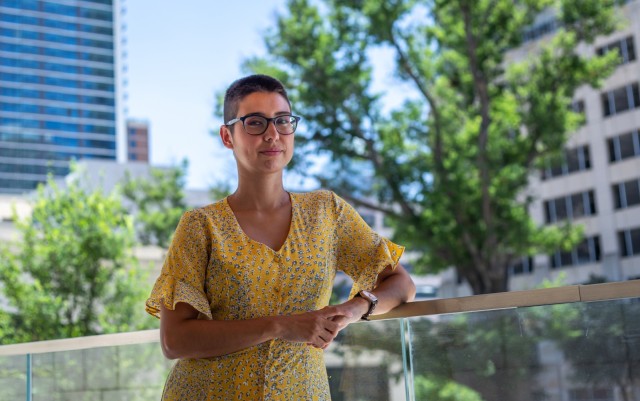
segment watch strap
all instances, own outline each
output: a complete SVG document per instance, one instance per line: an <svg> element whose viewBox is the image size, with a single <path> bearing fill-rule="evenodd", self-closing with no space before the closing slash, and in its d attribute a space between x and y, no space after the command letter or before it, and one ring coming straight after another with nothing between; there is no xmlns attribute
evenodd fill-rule
<svg viewBox="0 0 640 401"><path fill-rule="evenodd" d="M367 321L369 320L369 316L372 314L376 307L378 300L372 293L370 296L366 293L367 292L361 291L354 295L354 297L360 297L368 301L369 303L369 307L366 313L361 316L361 320L365 320Z"/></svg>

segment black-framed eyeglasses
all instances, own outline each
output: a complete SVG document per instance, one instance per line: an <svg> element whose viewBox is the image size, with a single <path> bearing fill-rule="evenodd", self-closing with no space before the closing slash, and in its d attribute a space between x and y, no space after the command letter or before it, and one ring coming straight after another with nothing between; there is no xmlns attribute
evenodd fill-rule
<svg viewBox="0 0 640 401"><path fill-rule="evenodd" d="M245 132L250 135L262 135L267 129L270 122L272 121L278 133L282 135L290 135L294 133L297 127L297 125L301 117L292 115L280 115L272 118L268 118L261 115L245 115L247 116L238 117L229 121L224 125L230 126L240 121L242 122Z"/></svg>

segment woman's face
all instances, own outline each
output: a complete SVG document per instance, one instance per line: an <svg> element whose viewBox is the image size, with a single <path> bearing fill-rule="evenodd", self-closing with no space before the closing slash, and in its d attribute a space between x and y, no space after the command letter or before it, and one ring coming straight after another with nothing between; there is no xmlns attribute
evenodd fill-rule
<svg viewBox="0 0 640 401"><path fill-rule="evenodd" d="M230 132L229 127L221 127L220 134L224 145L228 148L232 149L238 165L239 173L270 173L281 172L292 159L294 144L294 135L282 135L278 133L272 121L270 121L266 130L262 135L250 135L245 132L242 121L234 123L234 134ZM291 111L288 103L284 97L279 94L271 92L255 92L240 100L237 117L243 117L249 115L259 115L269 118L281 115L290 115Z"/></svg>

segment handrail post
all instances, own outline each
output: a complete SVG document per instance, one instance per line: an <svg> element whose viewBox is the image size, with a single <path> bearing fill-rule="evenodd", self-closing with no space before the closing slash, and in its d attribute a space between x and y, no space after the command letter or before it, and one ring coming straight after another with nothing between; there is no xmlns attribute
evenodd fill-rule
<svg viewBox="0 0 640 401"><path fill-rule="evenodd" d="M412 344L411 331L409 319L405 318L400 318L401 332L401 342L402 348L403 368L405 383L406 401L415 401L414 375L413 373Z"/></svg>
<svg viewBox="0 0 640 401"><path fill-rule="evenodd" d="M27 355L26 353L26 401L32 401L32 354L28 353Z"/></svg>

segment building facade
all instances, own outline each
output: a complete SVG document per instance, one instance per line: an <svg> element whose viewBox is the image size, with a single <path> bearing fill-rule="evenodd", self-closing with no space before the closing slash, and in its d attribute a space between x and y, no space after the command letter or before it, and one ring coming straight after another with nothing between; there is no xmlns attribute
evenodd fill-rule
<svg viewBox="0 0 640 401"><path fill-rule="evenodd" d="M509 288L514 291L534 288L546 279L553 279L562 273L567 284L581 284L596 280L617 281L640 278L640 62L639 58L640 28L640 0L625 1L619 11L623 21L622 28L611 35L599 37L593 45L581 45L577 50L586 57L614 50L620 54L620 62L614 73L598 88L586 86L579 88L574 95L574 110L584 114L586 123L568 139L563 162L540 172L531 178L529 192L536 200L530 208L531 217L540 225L563 224L568 221L584 227L584 241L571 251L559 250L553 254L524 258L510 269ZM525 44L509 53L507 59L511 62L522 60L530 56L541 44L549 41L560 26L553 11L540 14L535 23L524 34ZM455 272L451 269L442 276L441 295L445 297L471 295L471 289L456 277Z"/></svg>
<svg viewBox="0 0 640 401"><path fill-rule="evenodd" d="M142 162L149 163L149 123L145 121L131 119L126 121L127 145L126 159L130 162Z"/></svg>
<svg viewBox="0 0 640 401"><path fill-rule="evenodd" d="M97 159L116 160L116 121L114 25L114 0L0 0L0 193L24 193L32 190L40 183L45 181L48 173L61 177L69 173L69 161L73 159Z"/></svg>

